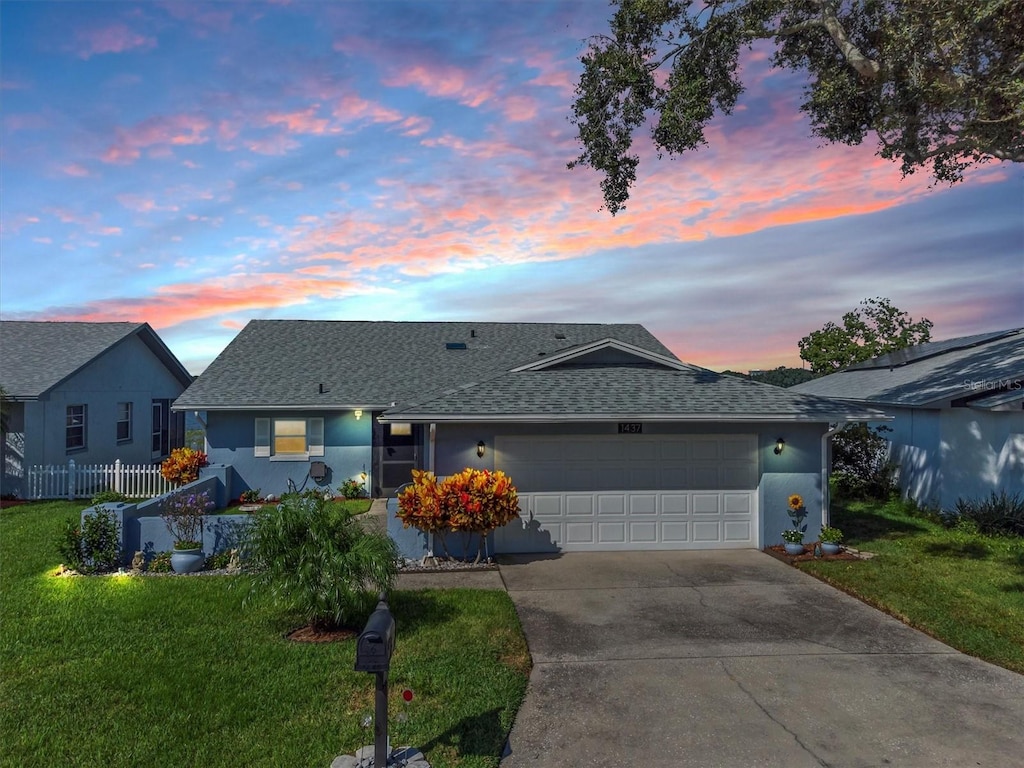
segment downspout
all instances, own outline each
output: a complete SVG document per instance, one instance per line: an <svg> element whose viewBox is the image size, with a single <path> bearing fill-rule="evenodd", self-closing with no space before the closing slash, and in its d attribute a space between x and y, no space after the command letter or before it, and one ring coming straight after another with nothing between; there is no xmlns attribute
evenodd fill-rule
<svg viewBox="0 0 1024 768"><path fill-rule="evenodd" d="M436 449L436 423L431 423L429 426L428 464L427 469L433 473L435 469Z"/></svg>
<svg viewBox="0 0 1024 768"><path fill-rule="evenodd" d="M829 456L829 445L831 436L842 430L845 426L845 424L830 428L821 438L821 524L823 527L830 524L830 495L828 479L830 467Z"/></svg>

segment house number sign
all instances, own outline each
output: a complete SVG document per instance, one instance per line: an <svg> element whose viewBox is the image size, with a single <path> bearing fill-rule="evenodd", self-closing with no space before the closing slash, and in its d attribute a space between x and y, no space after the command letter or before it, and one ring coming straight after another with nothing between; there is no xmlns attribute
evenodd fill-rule
<svg viewBox="0 0 1024 768"><path fill-rule="evenodd" d="M618 434L642 434L642 423L636 422L620 422L618 425Z"/></svg>

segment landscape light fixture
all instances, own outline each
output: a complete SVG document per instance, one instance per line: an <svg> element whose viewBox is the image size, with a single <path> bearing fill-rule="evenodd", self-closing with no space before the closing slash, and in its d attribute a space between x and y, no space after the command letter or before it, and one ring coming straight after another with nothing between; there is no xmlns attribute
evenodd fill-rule
<svg viewBox="0 0 1024 768"><path fill-rule="evenodd" d="M782 437L778 437L776 441L776 445L773 452L777 455L781 454L783 452L785 445L785 441Z"/></svg>
<svg viewBox="0 0 1024 768"><path fill-rule="evenodd" d="M485 453L485 444L482 440L477 443L476 450L477 455L479 458L483 458Z"/></svg>

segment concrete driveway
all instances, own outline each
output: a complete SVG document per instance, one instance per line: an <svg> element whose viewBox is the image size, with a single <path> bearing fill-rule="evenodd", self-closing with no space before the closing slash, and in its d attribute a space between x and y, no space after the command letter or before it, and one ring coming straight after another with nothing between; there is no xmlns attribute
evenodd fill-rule
<svg viewBox="0 0 1024 768"><path fill-rule="evenodd" d="M1024 764L1024 677L969 657L756 550L727 552L566 554L559 556L502 556L499 571L520 615L534 662L526 699L513 728L502 768L737 766L845 766L999 767Z"/></svg>

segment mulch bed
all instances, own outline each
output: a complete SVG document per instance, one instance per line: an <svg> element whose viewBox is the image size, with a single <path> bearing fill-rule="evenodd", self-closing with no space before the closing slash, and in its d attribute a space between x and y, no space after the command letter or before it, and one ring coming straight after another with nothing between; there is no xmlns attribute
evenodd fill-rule
<svg viewBox="0 0 1024 768"><path fill-rule="evenodd" d="M20 499L0 499L0 509L16 506L26 503L26 500Z"/></svg>
<svg viewBox="0 0 1024 768"><path fill-rule="evenodd" d="M296 629L286 635L287 639L295 642L314 643L325 643L343 641L356 637L359 633L355 630L343 628L332 630L319 630L307 625L307 626Z"/></svg>
<svg viewBox="0 0 1024 768"><path fill-rule="evenodd" d="M790 555L786 553L783 545L773 545L764 548L764 552L788 564L793 565L799 562L818 560L845 560L849 561L865 559L861 553L857 552L852 552L844 549L835 555L823 555L816 557L813 552L813 545L805 545L803 554L799 555Z"/></svg>

